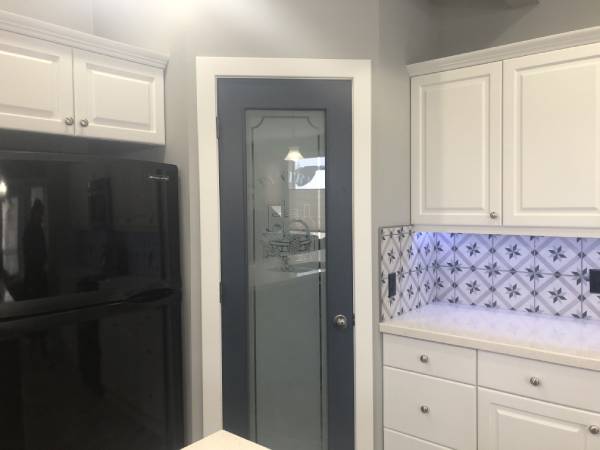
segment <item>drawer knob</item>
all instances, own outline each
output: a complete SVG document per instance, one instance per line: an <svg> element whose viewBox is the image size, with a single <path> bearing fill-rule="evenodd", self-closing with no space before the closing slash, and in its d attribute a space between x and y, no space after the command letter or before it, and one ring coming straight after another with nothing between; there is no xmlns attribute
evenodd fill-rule
<svg viewBox="0 0 600 450"><path fill-rule="evenodd" d="M536 387L541 385L541 381L540 378L536 377L531 377L529 381L532 386L536 386Z"/></svg>
<svg viewBox="0 0 600 450"><path fill-rule="evenodd" d="M422 363L428 363L429 361L429 357L427 355L423 354L419 356L421 357L419 358Z"/></svg>
<svg viewBox="0 0 600 450"><path fill-rule="evenodd" d="M64 119L64 123L68 126L72 126L74 123L74 118L72 117L67 117Z"/></svg>
<svg viewBox="0 0 600 450"><path fill-rule="evenodd" d="M88 127L89 125L89 121L86 119L82 119L80 122L80 126L83 127Z"/></svg>
<svg viewBox="0 0 600 450"><path fill-rule="evenodd" d="M596 425L593 425L589 426L589 432L594 435L596 435L600 433L600 427Z"/></svg>
<svg viewBox="0 0 600 450"><path fill-rule="evenodd" d="M489 215L491 219L497 219L499 216L497 212L493 211L489 213Z"/></svg>
<svg viewBox="0 0 600 450"><path fill-rule="evenodd" d="M424 405L423 404L420 408L420 411L424 414L428 414L430 412L430 408L428 406Z"/></svg>

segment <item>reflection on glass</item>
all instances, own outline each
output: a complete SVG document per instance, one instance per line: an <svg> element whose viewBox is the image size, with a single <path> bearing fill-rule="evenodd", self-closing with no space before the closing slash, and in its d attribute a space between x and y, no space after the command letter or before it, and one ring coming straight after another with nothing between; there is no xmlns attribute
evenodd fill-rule
<svg viewBox="0 0 600 450"><path fill-rule="evenodd" d="M325 312L325 111L265 110L247 110L246 115L249 274L250 324L250 354L251 428L254 438L258 443L277 450L320 450L326 448L326 408L324 319Z"/></svg>

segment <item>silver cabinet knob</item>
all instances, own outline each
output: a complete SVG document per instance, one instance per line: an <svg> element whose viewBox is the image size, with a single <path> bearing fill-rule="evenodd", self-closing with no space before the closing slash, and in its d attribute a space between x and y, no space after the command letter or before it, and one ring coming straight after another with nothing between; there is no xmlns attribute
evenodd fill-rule
<svg viewBox="0 0 600 450"><path fill-rule="evenodd" d="M344 329L348 328L348 320L346 316L341 314L334 316L333 322L334 326L339 329Z"/></svg>
<svg viewBox="0 0 600 450"><path fill-rule="evenodd" d="M536 387L541 385L541 379L537 377L533 376L535 377L531 377L529 381L532 386L536 386Z"/></svg>
<svg viewBox="0 0 600 450"><path fill-rule="evenodd" d="M600 427L596 425L592 425L588 427L590 434L596 435L600 433Z"/></svg>
<svg viewBox="0 0 600 450"><path fill-rule="evenodd" d="M421 357L419 358L420 362L424 363L428 363L429 361L429 357L427 355L423 354L419 356Z"/></svg>
<svg viewBox="0 0 600 450"><path fill-rule="evenodd" d="M80 126L83 127L88 127L89 125L89 121L86 119L82 119L80 122Z"/></svg>
<svg viewBox="0 0 600 450"><path fill-rule="evenodd" d="M74 118L72 117L67 117L64 119L64 123L68 126L72 126L74 123Z"/></svg>
<svg viewBox="0 0 600 450"><path fill-rule="evenodd" d="M497 219L499 216L497 212L493 211L489 213L489 215L491 219Z"/></svg>
<svg viewBox="0 0 600 450"><path fill-rule="evenodd" d="M420 411L424 414L428 414L430 412L430 408L428 406L424 405L423 404L420 408Z"/></svg>

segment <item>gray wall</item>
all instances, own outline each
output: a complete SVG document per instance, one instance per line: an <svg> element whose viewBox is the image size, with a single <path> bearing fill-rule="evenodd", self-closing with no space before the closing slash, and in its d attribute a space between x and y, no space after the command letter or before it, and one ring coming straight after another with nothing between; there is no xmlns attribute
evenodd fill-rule
<svg viewBox="0 0 600 450"><path fill-rule="evenodd" d="M52 23L90 33L93 31L92 24L92 0L62 0L58 1L42 0L0 0L0 9Z"/></svg>
<svg viewBox="0 0 600 450"><path fill-rule="evenodd" d="M600 2L596 0L540 0L539 4L520 8L510 9L498 0L431 0L436 6L439 21L440 43L438 56L444 56L543 36L588 27L600 25Z"/></svg>

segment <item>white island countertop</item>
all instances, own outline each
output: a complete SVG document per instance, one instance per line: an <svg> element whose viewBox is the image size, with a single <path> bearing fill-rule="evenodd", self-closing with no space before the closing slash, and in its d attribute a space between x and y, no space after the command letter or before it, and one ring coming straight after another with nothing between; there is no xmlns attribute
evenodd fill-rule
<svg viewBox="0 0 600 450"><path fill-rule="evenodd" d="M226 431L219 431L183 449L184 450L268 450L267 448L241 438Z"/></svg>
<svg viewBox="0 0 600 450"><path fill-rule="evenodd" d="M495 309L435 303L404 314L397 318L380 323L380 332L505 354L600 371L600 321L567 318Z"/></svg>

